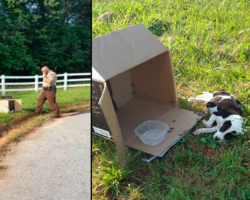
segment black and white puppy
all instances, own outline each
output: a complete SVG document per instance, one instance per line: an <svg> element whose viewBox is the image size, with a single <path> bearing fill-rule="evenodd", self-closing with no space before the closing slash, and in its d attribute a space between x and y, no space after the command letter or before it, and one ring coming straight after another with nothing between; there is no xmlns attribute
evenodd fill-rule
<svg viewBox="0 0 250 200"><path fill-rule="evenodd" d="M238 136L243 134L248 130L244 129L243 131L243 126L242 109L241 111L242 106L241 102L232 95L227 92L223 90L219 90L212 93L207 92L203 92L203 95L200 95L195 98L190 98L189 101L190 103L197 102L207 102L206 106L207 110L211 115L208 121L203 120L203 124L208 128L202 128L198 129L193 133L196 135L203 133L211 133L216 132L213 137L216 140L221 140L221 141L225 139L226 134L233 132L235 132ZM212 127L214 122L216 122L216 126Z"/></svg>

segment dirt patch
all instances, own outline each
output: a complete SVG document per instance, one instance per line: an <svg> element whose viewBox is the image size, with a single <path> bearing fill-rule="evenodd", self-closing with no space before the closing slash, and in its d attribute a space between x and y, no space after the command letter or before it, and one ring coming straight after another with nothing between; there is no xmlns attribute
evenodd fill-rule
<svg viewBox="0 0 250 200"><path fill-rule="evenodd" d="M241 164L243 165L242 166L246 168L248 168L249 164L250 163L245 162Z"/></svg>
<svg viewBox="0 0 250 200"><path fill-rule="evenodd" d="M105 13L101 15L96 19L98 20L102 20L109 21L115 13L113 12L105 12Z"/></svg>
<svg viewBox="0 0 250 200"><path fill-rule="evenodd" d="M12 129L14 125L15 126L16 126L36 116L34 112L32 112L15 119L14 119L8 124L4 124L0 125L0 138L3 134L3 133L8 131ZM87 102L78 103L61 107L60 110L61 114L64 116L65 113L69 113L74 112L85 110L86 108L90 108L90 101L85 101Z"/></svg>
<svg viewBox="0 0 250 200"><path fill-rule="evenodd" d="M61 107L60 108L60 112L63 113L67 113L77 111L85 110L86 108L90 108L91 104L91 102L89 101L85 101L85 102L73 104Z"/></svg>
<svg viewBox="0 0 250 200"><path fill-rule="evenodd" d="M30 118L34 117L35 115L35 113L29 113L27 114L22 116L18 118L11 120L12 121L8 124L6 124L0 125L0 137L2 133L9 130L10 129L12 125L17 125L25 121Z"/></svg>
<svg viewBox="0 0 250 200"><path fill-rule="evenodd" d="M176 175L177 174L171 171L166 172L164 175L166 176L170 176L175 177Z"/></svg>
<svg viewBox="0 0 250 200"><path fill-rule="evenodd" d="M0 179L2 180L7 177L8 177L7 168L8 167L0 165Z"/></svg>
<svg viewBox="0 0 250 200"><path fill-rule="evenodd" d="M24 121L25 121L30 118L35 116L35 113L28 113L28 114L16 119L12 120L11 123L12 124L16 125Z"/></svg>
<svg viewBox="0 0 250 200"><path fill-rule="evenodd" d="M9 130L10 126L11 125L5 124L4 124L0 126L0 138L4 132Z"/></svg>
<svg viewBox="0 0 250 200"><path fill-rule="evenodd" d="M11 146L11 145L7 146L3 146L1 149L0 147L0 164L1 166L2 158L6 156L6 154L11 152L12 151ZM5 169L6 169L6 166L3 166L3 169L1 169L1 171Z"/></svg>
<svg viewBox="0 0 250 200"><path fill-rule="evenodd" d="M212 149L208 146L204 146L204 144L201 148L202 155L205 156L210 157L215 156L216 153L214 149Z"/></svg>
<svg viewBox="0 0 250 200"><path fill-rule="evenodd" d="M5 124L1 126L0 127L1 134L0 135L0 163L1 161L1 157L4 157L7 153L11 151L11 147L10 149L11 144L17 144L17 142L19 142L21 138L23 138L33 132L39 127L43 124L49 124L61 118L55 119L51 118L48 114L43 116L47 118L34 125L32 121L33 119L36 120L36 116L34 113L30 113L26 115L14 120L9 124ZM77 114L77 113L85 110L89 110L90 106L90 101L79 104L75 104L70 106L66 106L61 108L61 117L66 117L68 116ZM25 129L21 128L26 125L25 124L29 123L30 119L33 125L29 125L29 128ZM16 140L11 141L8 139L14 135L18 135L15 139Z"/></svg>

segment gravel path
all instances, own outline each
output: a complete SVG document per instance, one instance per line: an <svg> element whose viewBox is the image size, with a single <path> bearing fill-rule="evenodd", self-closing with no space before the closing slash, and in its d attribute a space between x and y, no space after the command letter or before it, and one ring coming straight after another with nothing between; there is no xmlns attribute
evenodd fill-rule
<svg viewBox="0 0 250 200"><path fill-rule="evenodd" d="M70 116L61 118L40 128L15 146L11 153L6 156L0 164L8 168L0 171L0 200L89 200L91 197L90 192L91 176L90 172L91 166L90 153L91 149L90 128L90 111L86 111Z"/></svg>

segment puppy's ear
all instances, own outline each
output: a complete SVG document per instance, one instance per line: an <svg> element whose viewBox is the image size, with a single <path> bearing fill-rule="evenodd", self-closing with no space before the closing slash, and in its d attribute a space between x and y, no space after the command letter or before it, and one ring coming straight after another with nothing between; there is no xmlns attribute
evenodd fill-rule
<svg viewBox="0 0 250 200"><path fill-rule="evenodd" d="M234 133L230 132L231 133L227 133L224 137L225 140L231 140L235 138L236 137Z"/></svg>
<svg viewBox="0 0 250 200"><path fill-rule="evenodd" d="M211 108L216 107L216 104L212 102L208 102L206 105L207 108Z"/></svg>
<svg viewBox="0 0 250 200"><path fill-rule="evenodd" d="M242 103L237 99L236 98L236 102L239 108L242 109Z"/></svg>

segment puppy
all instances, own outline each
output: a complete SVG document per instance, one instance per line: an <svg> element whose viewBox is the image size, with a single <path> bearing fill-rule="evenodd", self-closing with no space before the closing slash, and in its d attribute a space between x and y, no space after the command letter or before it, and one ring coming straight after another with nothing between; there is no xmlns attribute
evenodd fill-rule
<svg viewBox="0 0 250 200"><path fill-rule="evenodd" d="M215 140L219 140L223 141L228 133L234 132L238 135L244 134L247 130L242 128L243 126L242 109L241 111L242 106L241 102L232 95L224 90L219 90L212 93L208 92L203 92L203 94L198 96L195 98L190 98L189 101L190 103L197 102L207 102L206 106L207 110L211 115L208 121L203 120L203 124L208 128L202 128L198 129L193 133L196 135L203 133L211 133L216 132L213 137ZM216 126L212 127L214 122L216 122Z"/></svg>

